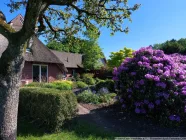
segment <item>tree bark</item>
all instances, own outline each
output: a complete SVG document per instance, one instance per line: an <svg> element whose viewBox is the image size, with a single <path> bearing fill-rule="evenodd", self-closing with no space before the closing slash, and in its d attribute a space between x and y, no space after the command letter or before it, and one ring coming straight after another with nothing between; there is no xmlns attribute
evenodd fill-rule
<svg viewBox="0 0 186 140"><path fill-rule="evenodd" d="M23 49L16 52L15 52L14 48L18 46L20 44L11 44L11 42L9 42L8 48L12 48L12 50L11 49L7 49L4 53L5 53L2 58L0 62L1 69L0 72L0 140L16 140L17 130L17 117L18 107L19 95L19 91L21 75L24 63L22 52ZM6 53L9 54L8 51L13 51L11 52L16 54L14 55L17 57L13 57L12 59L6 59ZM7 65L1 65L2 63Z"/></svg>

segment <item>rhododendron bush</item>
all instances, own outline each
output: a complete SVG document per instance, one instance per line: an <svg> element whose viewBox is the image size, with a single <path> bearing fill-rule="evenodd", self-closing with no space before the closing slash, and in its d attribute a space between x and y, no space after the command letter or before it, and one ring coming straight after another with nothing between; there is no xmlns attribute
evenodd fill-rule
<svg viewBox="0 0 186 140"><path fill-rule="evenodd" d="M179 54L165 55L163 51L159 50L154 50L150 47L145 47L147 48L142 48L134 53L134 58L126 58L122 64L118 68L114 68L113 74L114 74L113 80L114 80L116 84L116 88L118 89L119 93L119 99L122 105L122 108L134 111L138 114L142 114L147 116L152 117L167 124L177 124L185 122L186 110L186 56L181 55Z"/></svg>

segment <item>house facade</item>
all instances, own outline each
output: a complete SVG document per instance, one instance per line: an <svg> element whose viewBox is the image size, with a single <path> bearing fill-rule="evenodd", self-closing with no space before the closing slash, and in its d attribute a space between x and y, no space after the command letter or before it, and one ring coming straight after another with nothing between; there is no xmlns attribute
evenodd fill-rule
<svg viewBox="0 0 186 140"><path fill-rule="evenodd" d="M33 82L50 82L58 79L58 75L62 75L68 71L64 65L53 52L48 49L36 36L33 36L30 40L27 46L29 47L26 50L24 58L25 60L25 64L23 69L22 76L21 80L22 84L27 84ZM20 15L19 15L8 23L16 30L17 31L18 31L22 28L23 22L23 17ZM4 36L0 35L0 58L5 50L8 44L8 41Z"/></svg>
<svg viewBox="0 0 186 140"><path fill-rule="evenodd" d="M25 61L25 64L23 69L21 83L26 84L33 82L51 82L55 80L64 79L65 79L72 76L77 73L81 74L82 73L84 72L82 61L83 59L83 55L81 54L73 53L61 52L53 50L48 49L35 35L31 37L31 38L27 45L28 46L25 53L24 57ZM7 23L9 24L17 31L21 30L24 21L22 16L20 15L19 15L9 22ZM8 45L8 41L5 37L0 34L0 58L3 53ZM106 60L104 59L99 60L105 65L106 65Z"/></svg>

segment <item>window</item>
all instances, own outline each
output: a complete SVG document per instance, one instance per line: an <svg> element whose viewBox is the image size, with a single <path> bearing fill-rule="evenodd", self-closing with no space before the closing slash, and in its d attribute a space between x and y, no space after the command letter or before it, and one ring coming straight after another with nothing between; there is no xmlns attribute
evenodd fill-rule
<svg viewBox="0 0 186 140"><path fill-rule="evenodd" d="M75 76L76 72L76 70L74 68L72 71L72 75Z"/></svg>
<svg viewBox="0 0 186 140"><path fill-rule="evenodd" d="M33 65L33 82L48 82L48 66L46 65Z"/></svg>

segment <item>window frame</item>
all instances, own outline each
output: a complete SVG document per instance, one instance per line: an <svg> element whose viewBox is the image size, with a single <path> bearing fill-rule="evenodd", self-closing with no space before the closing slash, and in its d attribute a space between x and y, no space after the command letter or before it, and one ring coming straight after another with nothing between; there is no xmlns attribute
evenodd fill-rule
<svg viewBox="0 0 186 140"><path fill-rule="evenodd" d="M48 65L44 64L32 64L32 81L34 81L33 76L33 67L35 66L39 66L39 83L43 82L41 80L41 66L46 66L47 68L47 84L48 82Z"/></svg>

